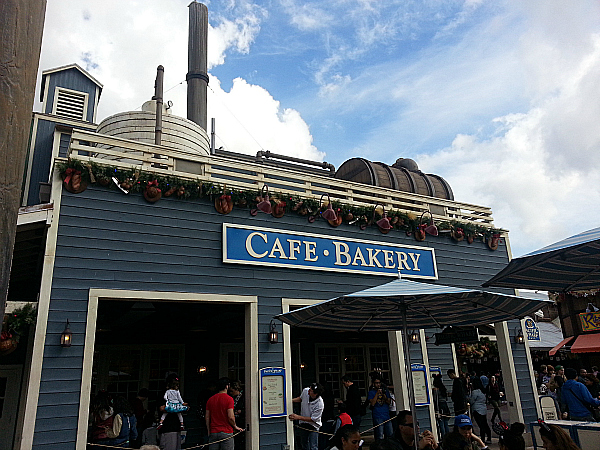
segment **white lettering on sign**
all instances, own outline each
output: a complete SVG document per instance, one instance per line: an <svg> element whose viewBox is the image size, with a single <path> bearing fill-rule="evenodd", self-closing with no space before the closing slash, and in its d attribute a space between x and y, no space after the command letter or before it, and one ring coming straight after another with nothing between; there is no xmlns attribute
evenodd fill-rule
<svg viewBox="0 0 600 450"><path fill-rule="evenodd" d="M384 260L385 268L390 269L395 268L395 264L393 258L393 251L389 250L382 250L382 251L384 255Z"/></svg>
<svg viewBox="0 0 600 450"><path fill-rule="evenodd" d="M291 260L295 260L297 259L295 255L295 252L299 254L301 250L300 247L301 241L292 239L288 239L289 246L290 250L290 254L289 259Z"/></svg>
<svg viewBox="0 0 600 450"><path fill-rule="evenodd" d="M405 270L409 270L411 269L408 265L407 261L408 255L404 252L398 251L394 252L397 254L398 258L398 269L400 270L407 269Z"/></svg>
<svg viewBox="0 0 600 450"><path fill-rule="evenodd" d="M275 253L276 251L279 255L279 259L288 259L284 251L281 243L279 239L280 238L276 238L268 258L276 258Z"/></svg>
<svg viewBox="0 0 600 450"><path fill-rule="evenodd" d="M420 269L418 266L418 262L421 254L409 253L409 257L410 256L413 263L413 267L412 270L416 271L420 271Z"/></svg>
<svg viewBox="0 0 600 450"><path fill-rule="evenodd" d="M251 257L255 258L260 259L268 254L268 251L263 252L265 253L260 254L256 253L252 247L252 238L255 236L259 236L263 239L266 244L267 242L267 235L259 232L251 232L246 239L246 250Z"/></svg>
<svg viewBox="0 0 600 450"><path fill-rule="evenodd" d="M349 253L349 247L347 243L341 242L333 241L335 248L335 265L339 265L346 266L351 263L351 259ZM344 262L342 262L341 257L344 257Z"/></svg>
<svg viewBox="0 0 600 450"><path fill-rule="evenodd" d="M369 269L401 270L411 272L420 272L421 253L407 250L399 250L375 248L368 246L356 246L353 250L347 242L335 240L330 240L328 245L333 247L334 254L329 263L333 266L350 268L355 267ZM248 256L255 260L264 260L268 258L276 261L291 260L302 260L306 262L323 262L319 258L319 254L329 257L331 250L324 248L321 241L304 239L300 236L273 236L269 233L258 231L251 231L245 239L245 249ZM426 259L424 271L428 271Z"/></svg>
<svg viewBox="0 0 600 450"><path fill-rule="evenodd" d="M316 256L316 242L307 241L303 241L303 242L305 246L305 261L316 261L318 260L318 256Z"/></svg>
<svg viewBox="0 0 600 450"><path fill-rule="evenodd" d="M382 252L380 251L382 250L376 249L367 248L368 253L369 257L369 266L371 267L375 267L375 265L380 268L384 268L383 267L377 258L377 255Z"/></svg>

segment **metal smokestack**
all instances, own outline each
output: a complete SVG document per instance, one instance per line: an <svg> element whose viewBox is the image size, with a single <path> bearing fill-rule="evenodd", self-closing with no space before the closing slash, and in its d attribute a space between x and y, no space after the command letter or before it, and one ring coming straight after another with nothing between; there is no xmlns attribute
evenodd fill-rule
<svg viewBox="0 0 600 450"><path fill-rule="evenodd" d="M206 5L193 1L189 6L189 30L188 53L188 72L186 76L186 80L188 84L187 95L187 118L201 126L206 132L207 126L207 87L209 80L207 73L207 43L208 21L208 10Z"/></svg>
<svg viewBox="0 0 600 450"><path fill-rule="evenodd" d="M155 94L153 98L156 102L156 112L155 135L155 145L161 145L162 131L162 121L163 99L163 90L164 68L161 64L157 68L157 74L155 82Z"/></svg>

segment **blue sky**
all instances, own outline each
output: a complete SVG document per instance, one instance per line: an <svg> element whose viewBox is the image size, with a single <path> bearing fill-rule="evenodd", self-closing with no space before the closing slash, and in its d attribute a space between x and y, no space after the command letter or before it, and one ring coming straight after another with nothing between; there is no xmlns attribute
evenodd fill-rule
<svg viewBox="0 0 600 450"><path fill-rule="evenodd" d="M492 207L496 226L508 228L515 257L599 224L600 101L600 3L594 0L567 2L555 0L388 1L384 0L276 1L209 1L209 117L216 117L218 142L228 150L253 154L260 149L312 159L325 160L337 165L354 156L391 164L399 157L414 158L423 171L440 175L450 182L457 200ZM165 66L165 99L174 101L173 113L185 116L185 74L187 70L187 0L106 1L55 0L48 2L40 70L77 62L104 84L98 120L122 111L135 109L151 97L157 64Z"/></svg>

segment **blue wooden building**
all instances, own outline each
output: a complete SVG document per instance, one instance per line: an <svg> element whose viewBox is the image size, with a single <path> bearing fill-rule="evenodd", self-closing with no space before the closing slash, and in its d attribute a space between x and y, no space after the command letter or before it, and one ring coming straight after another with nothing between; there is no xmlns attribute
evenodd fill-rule
<svg viewBox="0 0 600 450"><path fill-rule="evenodd" d="M34 113L7 310L29 301L38 305L37 326L12 355L0 358L0 378L6 375L9 397L3 405L13 416L2 414L0 449L66 450L87 448L91 398L101 390L131 398L143 387L150 391L148 408L152 409L163 395L165 374L176 371L180 376L182 396L193 407L185 418L190 446L203 440L202 404L214 379L224 376L241 381L246 401L246 448L276 450L294 447L294 427L283 414L292 411L291 399L312 381L326 385L328 408L346 396L340 377L347 373L365 390L370 372L377 371L393 385L399 410L408 406L401 332L339 333L293 329L272 320L279 313L387 282L399 272L420 281L477 288L510 260L509 236L494 227L491 209L455 200L449 185L440 177L422 173L413 161L400 159L391 166L358 158L346 162L336 173L332 166L259 152L256 157L234 153L235 149L213 150L202 120L176 117L155 100L147 102L141 111L121 112L95 123L102 85L76 64L43 72L41 92L44 112ZM520 322L490 324L487 332L497 344L496 364L502 369L511 420L528 423L540 415L527 345L514 342ZM453 344L434 346L432 334L441 330L418 330L421 342L411 346L411 360L424 364L428 381L433 370L467 369ZM274 414L263 411L261 368L285 368L281 405L272 405ZM420 426L437 431L432 402L418 407ZM421 219L436 222L443 232L414 239ZM206 88L208 78L201 64L188 72L189 84ZM335 221L322 219L330 200L337 210ZM61 335L69 324L73 345L61 346Z"/></svg>

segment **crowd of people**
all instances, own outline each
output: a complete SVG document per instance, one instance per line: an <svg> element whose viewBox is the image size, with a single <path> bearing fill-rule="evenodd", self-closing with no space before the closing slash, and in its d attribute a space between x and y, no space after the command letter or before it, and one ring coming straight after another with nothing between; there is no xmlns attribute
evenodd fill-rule
<svg viewBox="0 0 600 450"><path fill-rule="evenodd" d="M482 438L485 443L491 443L491 430L487 415L488 405L492 405L493 411L491 419L491 424L502 421L500 406L504 395L501 373L490 374L482 372L478 375L474 372L457 375L455 369L449 369L446 374L452 382L452 388L450 398L453 404L454 414L459 415L464 414L470 409L471 415L477 424ZM448 393L443 381L441 374L435 374L432 384L437 423L441 439L449 432L448 420L450 415L450 409L447 403Z"/></svg>
<svg viewBox="0 0 600 450"><path fill-rule="evenodd" d="M598 378L598 368L594 365L589 373L584 367L578 371L573 368L566 368L562 366L542 365L535 375L537 382L538 393L549 395L554 398L563 419L582 421L600 421L600 415L598 409L600 405L600 382Z"/></svg>
<svg viewBox="0 0 600 450"><path fill-rule="evenodd" d="M326 403L323 398L323 387L316 382L303 390L300 396L292 400L296 403L300 403L300 414L289 414L289 419L296 422L299 447L304 450L334 449L355 450L363 445L359 430L362 417L370 411L372 418L374 440L373 449L388 449L401 450L413 448L415 438L412 413L406 410L397 412L393 392L379 373L371 373L371 381L366 394L366 401L362 402L362 395L356 383L347 375L341 380L346 390L345 402L338 403L339 416L334 419L334 437L330 439L318 439L332 430L323 426L323 416ZM502 390L496 375L489 377L483 373L479 378L474 374L459 377L451 369L448 373L453 383L451 399L458 414L454 418L454 430L450 432L449 421L452 417L447 401L448 393L440 374L435 375L433 381L433 390L434 402L438 420L438 436L434 436L430 430L425 430L419 437L419 449L453 449L478 448L485 449L491 441L491 430L487 422L487 402L494 402L494 416L501 420L499 406ZM505 431L505 441L512 444L506 448L518 449L512 445L525 430L517 426ZM481 437L474 434L471 418L464 414L470 406L474 418L479 425Z"/></svg>
<svg viewBox="0 0 600 450"><path fill-rule="evenodd" d="M88 440L95 448L139 448L143 450L180 450L185 432L184 413L189 410L189 405L183 399L179 390L180 380L176 374L167 374L165 382L165 394L155 410L148 408L149 391L145 388L141 389L136 397L129 401L123 396L113 396L102 390L92 399L91 406ZM236 450L245 448L244 432L245 422L245 409L243 392L239 381L232 382L226 378L222 378L214 383L214 387L206 397L198 411L204 419L207 437L203 443L208 443L208 450Z"/></svg>
<svg viewBox="0 0 600 450"><path fill-rule="evenodd" d="M453 431L447 430L441 439L435 437L431 430L420 431L418 423L415 425L411 410L402 410L390 415L389 406L394 402L393 397L381 376L374 376L368 391L366 402L362 403L359 389L349 376L341 378L347 391L346 403L340 403L340 413L337 418L335 434L323 444L319 439L320 435L327 434L322 432L322 417L324 409L323 388L319 383L313 383L302 391L301 395L293 399L294 403L300 403L300 414L289 414L289 419L297 422L298 446L303 450L359 450L364 444L359 427L360 417L366 412L360 407L369 406L373 415L374 442L368 447L372 450L413 450L416 446L422 450L487 450L492 432L480 416L486 417L483 412L477 412L478 404L490 397L490 392L501 392L500 387L495 388L496 376L488 377L484 375L476 376L470 373L467 385L452 370L447 373L453 381L453 392L457 390L460 382L464 398L452 397L457 413L453 418ZM500 450L525 450L526 446L524 437L525 425L521 423L514 423L509 426L500 420L494 427ZM568 434L560 427L540 421L540 434L545 448L549 450L579 450ZM437 400L441 405L448 394L439 374L434 380ZM481 436L474 434L472 419L460 410L461 406L466 410L470 404L473 417L479 424ZM482 377L488 378L487 386L483 386ZM446 421L446 425L451 414L446 414ZM351 413L346 412L349 408Z"/></svg>

